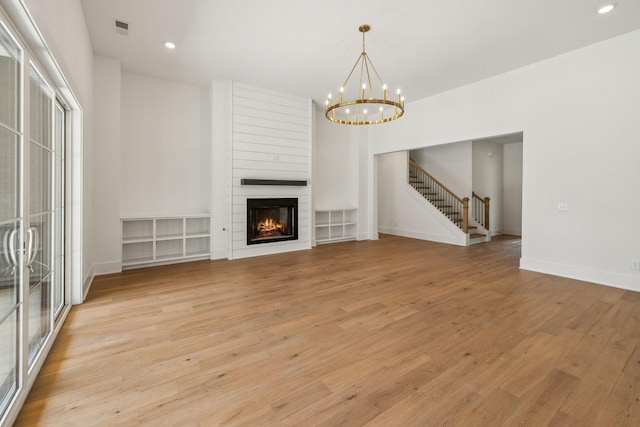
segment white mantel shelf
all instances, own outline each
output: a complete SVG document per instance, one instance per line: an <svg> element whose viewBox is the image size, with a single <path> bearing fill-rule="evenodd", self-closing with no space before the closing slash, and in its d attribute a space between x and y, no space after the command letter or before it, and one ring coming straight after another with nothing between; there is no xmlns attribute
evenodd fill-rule
<svg viewBox="0 0 640 427"><path fill-rule="evenodd" d="M259 179L241 178L241 186L253 185L290 186L307 186L309 181L305 180L286 180L264 179Z"/></svg>

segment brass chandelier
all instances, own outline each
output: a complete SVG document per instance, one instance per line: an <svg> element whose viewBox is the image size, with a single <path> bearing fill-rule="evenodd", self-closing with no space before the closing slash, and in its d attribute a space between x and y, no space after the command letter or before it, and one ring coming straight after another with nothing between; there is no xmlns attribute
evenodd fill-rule
<svg viewBox="0 0 640 427"><path fill-rule="evenodd" d="M391 121L401 117L404 112L404 98L398 88L394 98L389 95L387 87L383 82L365 50L365 34L372 28L365 24L359 27L363 40L362 52L356 62L339 91L336 100L329 94L325 104L325 117L331 121L339 124L362 125L382 123ZM348 87L349 80L358 68L360 77L358 86L352 85ZM372 85L371 70L377 79ZM377 97L376 92L382 94Z"/></svg>

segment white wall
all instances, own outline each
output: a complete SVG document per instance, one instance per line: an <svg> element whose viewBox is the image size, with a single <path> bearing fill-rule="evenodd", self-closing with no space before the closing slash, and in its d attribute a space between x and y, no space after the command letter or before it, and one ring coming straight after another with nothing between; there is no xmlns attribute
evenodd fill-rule
<svg viewBox="0 0 640 427"><path fill-rule="evenodd" d="M471 197L472 185L472 145L471 141L464 141L460 142L427 147L417 150L411 151L412 158L427 172L461 198L466 197Z"/></svg>
<svg viewBox="0 0 640 427"><path fill-rule="evenodd" d="M503 195L504 199L503 204L503 227L502 231L504 234L521 235L522 231L522 179L523 143L508 143L503 146L504 163L503 172Z"/></svg>
<svg viewBox="0 0 640 427"><path fill-rule="evenodd" d="M122 262L120 210L121 168L121 67L119 61L104 57L94 56L94 106L95 118L94 125L95 135L94 139L93 190L98 197L93 197L94 224L99 224L93 231L93 254L95 262L94 269L96 274L102 274L120 271Z"/></svg>
<svg viewBox="0 0 640 427"><path fill-rule="evenodd" d="M122 156L121 197L120 214L124 217L153 216L209 213L211 186L210 149L210 108L209 89L127 73L122 73L121 122L121 152Z"/></svg>
<svg viewBox="0 0 640 427"><path fill-rule="evenodd" d="M232 129L232 81L213 81L210 93L212 110L211 129L212 141L211 158L212 180L210 211L212 215L211 240L211 259L218 259L231 258L231 151Z"/></svg>
<svg viewBox="0 0 640 427"><path fill-rule="evenodd" d="M636 124L640 105L640 55L640 31L636 31L483 81L409 104L402 119L380 127L371 133L372 153L377 154L455 141L524 132L523 157L523 177L522 268L626 288L640 290L640 271L630 269L630 260L640 258L640 238L630 222L629 212L640 212L640 198L637 190L640 174L637 160L640 156L640 127ZM558 202L568 202L569 212L558 212Z"/></svg>
<svg viewBox="0 0 640 427"><path fill-rule="evenodd" d="M504 203L503 190L504 177L503 170L503 144L489 140L481 140L472 142L473 162L473 174L472 188L480 198L490 197L490 213L489 217L490 221L489 230L492 235L501 234L503 230L503 201Z"/></svg>
<svg viewBox="0 0 640 427"><path fill-rule="evenodd" d="M359 156L360 144L358 140L357 127L347 127L331 122L325 118L324 111L317 111L315 122L315 137L313 150L313 197L315 210L328 209L357 208L359 195Z"/></svg>

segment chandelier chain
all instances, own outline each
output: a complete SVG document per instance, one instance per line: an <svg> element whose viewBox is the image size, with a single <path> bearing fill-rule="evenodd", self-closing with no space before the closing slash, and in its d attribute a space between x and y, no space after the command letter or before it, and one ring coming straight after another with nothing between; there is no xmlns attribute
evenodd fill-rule
<svg viewBox="0 0 640 427"><path fill-rule="evenodd" d="M362 45L363 55L366 51L365 46L365 38L366 32L364 31L362 31L362 35L363 39Z"/></svg>

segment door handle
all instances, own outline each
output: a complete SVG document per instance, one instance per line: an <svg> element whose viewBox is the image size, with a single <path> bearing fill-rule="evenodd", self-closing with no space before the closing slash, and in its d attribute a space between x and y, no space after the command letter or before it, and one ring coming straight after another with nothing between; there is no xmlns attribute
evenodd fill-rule
<svg viewBox="0 0 640 427"><path fill-rule="evenodd" d="M15 239L19 230L15 228L14 229L6 231L4 238L4 255L7 265L7 272L11 275L15 274L15 269L18 263L17 261Z"/></svg>
<svg viewBox="0 0 640 427"><path fill-rule="evenodd" d="M38 252L39 240L39 234L37 228L31 226L27 231L27 266L33 273L33 269L32 265L36 257Z"/></svg>

